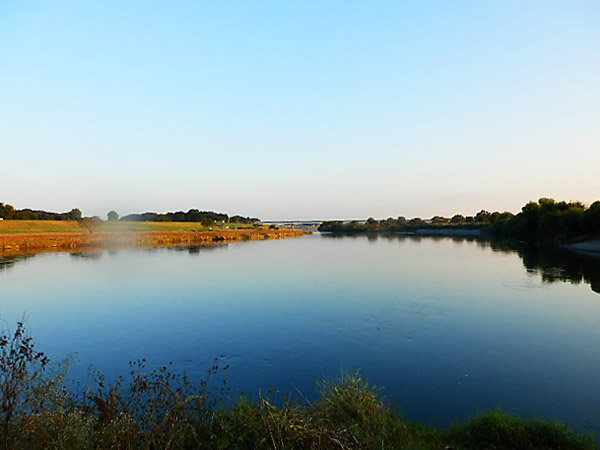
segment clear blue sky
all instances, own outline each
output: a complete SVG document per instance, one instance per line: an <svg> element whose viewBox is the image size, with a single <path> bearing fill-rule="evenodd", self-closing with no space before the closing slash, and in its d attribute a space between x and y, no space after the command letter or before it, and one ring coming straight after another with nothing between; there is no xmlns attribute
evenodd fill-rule
<svg viewBox="0 0 600 450"><path fill-rule="evenodd" d="M589 202L600 198L600 3L596 1L262 1L4 1L0 3L0 200L18 206L63 211L79 206L86 215L103 215L112 208L121 213L197 208L259 216L264 219L299 218L350 218L471 214L481 209L517 211L524 202L544 196Z"/></svg>

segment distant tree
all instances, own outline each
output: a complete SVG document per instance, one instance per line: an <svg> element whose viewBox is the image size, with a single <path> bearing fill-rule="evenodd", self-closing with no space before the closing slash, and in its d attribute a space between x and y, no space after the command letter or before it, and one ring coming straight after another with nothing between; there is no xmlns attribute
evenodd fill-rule
<svg viewBox="0 0 600 450"><path fill-rule="evenodd" d="M359 222L355 220L354 220L345 226L345 227L347 231L354 232L359 231L361 228L361 226ZM340 222L338 222L343 229L344 227L344 225Z"/></svg>
<svg viewBox="0 0 600 450"><path fill-rule="evenodd" d="M567 237L576 236L584 232L584 209L576 206L568 209L559 217L560 230L563 235Z"/></svg>
<svg viewBox="0 0 600 450"><path fill-rule="evenodd" d="M72 209L68 214L69 221L70 220L78 220L82 218L82 213L80 209L74 208L76 209Z"/></svg>
<svg viewBox="0 0 600 450"><path fill-rule="evenodd" d="M584 218L584 225L586 233L600 233L600 201L595 201L597 202L592 203L589 208L585 211Z"/></svg>
<svg viewBox="0 0 600 450"><path fill-rule="evenodd" d="M215 225L215 221L212 219L208 218L204 218L201 222L202 226L207 227L211 227Z"/></svg>
<svg viewBox="0 0 600 450"><path fill-rule="evenodd" d="M457 224L465 222L465 217L459 214L456 214L451 218L450 223L455 224Z"/></svg>
<svg viewBox="0 0 600 450"><path fill-rule="evenodd" d="M172 214L172 221L175 222L185 222L186 220L186 216L185 212L181 211L179 211Z"/></svg>
<svg viewBox="0 0 600 450"><path fill-rule="evenodd" d="M119 219L119 215L116 211L112 210L109 213L108 211L107 217L109 221L116 221Z"/></svg>
<svg viewBox="0 0 600 450"><path fill-rule="evenodd" d="M426 224L426 222L420 218L418 217L414 217L416 218L413 218L408 221L408 225L413 226L421 226Z"/></svg>
<svg viewBox="0 0 600 450"><path fill-rule="evenodd" d="M9 204L6 204L0 203L0 217L6 219L12 219L14 216L15 210L13 206Z"/></svg>
<svg viewBox="0 0 600 450"><path fill-rule="evenodd" d="M474 219L476 223L488 223L490 220L491 215L488 211L482 210L481 211L477 213Z"/></svg>

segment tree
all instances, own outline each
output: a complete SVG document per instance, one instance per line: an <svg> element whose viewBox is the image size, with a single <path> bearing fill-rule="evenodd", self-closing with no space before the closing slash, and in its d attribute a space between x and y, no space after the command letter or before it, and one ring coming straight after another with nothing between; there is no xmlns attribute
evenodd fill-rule
<svg viewBox="0 0 600 450"><path fill-rule="evenodd" d="M425 225L425 221L418 217L414 217L416 218L413 218L408 221L408 225L413 226L420 226Z"/></svg>
<svg viewBox="0 0 600 450"><path fill-rule="evenodd" d="M72 209L68 214L69 221L70 220L78 220L82 218L82 211L76 208L74 209Z"/></svg>
<svg viewBox="0 0 600 450"><path fill-rule="evenodd" d="M14 215L15 211L14 207L12 206L13 205L0 203L0 218L8 219L12 219Z"/></svg>
<svg viewBox="0 0 600 450"><path fill-rule="evenodd" d="M108 211L107 217L109 221L116 221L119 219L119 215L116 211L112 210L109 213Z"/></svg>
<svg viewBox="0 0 600 450"><path fill-rule="evenodd" d="M465 222L466 220L464 216L459 214L456 214L451 218L450 223L455 224L459 224Z"/></svg>
<svg viewBox="0 0 600 450"><path fill-rule="evenodd" d="M201 222L202 226L207 227L211 227L215 225L215 221L209 218L204 218Z"/></svg>
<svg viewBox="0 0 600 450"><path fill-rule="evenodd" d="M488 211L482 210L476 214L475 218L475 222L480 223L488 223L490 220L491 215Z"/></svg>

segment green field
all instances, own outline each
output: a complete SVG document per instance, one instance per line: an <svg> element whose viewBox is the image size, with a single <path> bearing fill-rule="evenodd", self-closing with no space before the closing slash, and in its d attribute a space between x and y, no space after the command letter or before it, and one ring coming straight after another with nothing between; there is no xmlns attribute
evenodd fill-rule
<svg viewBox="0 0 600 450"><path fill-rule="evenodd" d="M0 221L0 234L54 233L76 233L87 232L86 228L82 227L77 221L41 221L11 220ZM210 227L204 227L201 223L195 222L105 222L99 224L94 230L98 232L120 232L133 231L137 232L148 231L207 231ZM212 229L239 228L252 228L253 224L241 224L230 223L226 224L217 224L211 227Z"/></svg>
<svg viewBox="0 0 600 450"><path fill-rule="evenodd" d="M0 234L15 234L38 233L79 233L83 231L83 228L75 221L36 221L14 220L2 220L0 223Z"/></svg>

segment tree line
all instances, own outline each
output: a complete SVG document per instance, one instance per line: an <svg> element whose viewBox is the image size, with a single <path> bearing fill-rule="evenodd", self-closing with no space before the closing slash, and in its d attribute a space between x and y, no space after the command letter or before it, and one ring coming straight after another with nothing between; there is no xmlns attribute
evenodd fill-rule
<svg viewBox="0 0 600 450"><path fill-rule="evenodd" d="M531 201L522 207L520 212L516 215L510 212L491 212L482 210L473 216L465 216L458 214L451 217L434 216L430 219L413 218L409 220L402 216L380 220L370 218L363 222L324 221L319 227L319 231L348 234L399 232L412 232L418 229L436 228L479 229L487 233L501 237L506 237L529 241L541 242L562 241L588 236L600 236L600 201L596 201L589 206L577 201L573 202L557 201L551 198L541 198L537 202Z"/></svg>
<svg viewBox="0 0 600 450"><path fill-rule="evenodd" d="M260 222L259 218L245 217L239 215L229 216L224 213L219 213L211 211L200 211L197 209L191 209L186 212L181 211L162 213L147 212L140 214L130 214L125 216L120 219L122 221L140 221L163 222L224 222L251 224L250 223Z"/></svg>
<svg viewBox="0 0 600 450"><path fill-rule="evenodd" d="M511 216L491 224L486 230L492 234L529 241L543 242L554 241L563 241L582 236L595 236L600 234L600 201L596 201L587 207L582 203L577 201L573 202L557 201L551 198L542 198L535 202L528 202L517 215Z"/></svg>
<svg viewBox="0 0 600 450"><path fill-rule="evenodd" d="M108 220L113 221L119 220L124 221L181 222L206 222L204 223L225 222L249 224L260 222L260 219L253 217L246 217L238 215L230 216L224 213L219 213L211 211L200 211L197 209L191 209L186 212L181 211L162 213L147 212L140 214L129 214L119 219L119 217L116 211L110 211L107 215ZM7 220L83 220L83 215L81 209L75 208L68 212L62 213L50 212L41 210L23 209L19 210L8 204L0 203L0 218ZM90 219L100 220L99 216Z"/></svg>
<svg viewBox="0 0 600 450"><path fill-rule="evenodd" d="M503 213L495 212L493 213L483 210L473 216L465 216L457 214L449 218L439 216L435 216L430 219L423 219L419 217L408 219L404 216L400 216L396 218L391 217L383 220L377 220L371 217L364 221L325 221L319 226L318 231L324 231L342 233L350 233L395 232L411 232L418 229L448 227L464 229L478 229L507 217L512 214L507 212Z"/></svg>
<svg viewBox="0 0 600 450"><path fill-rule="evenodd" d="M62 213L49 212L41 210L23 209L19 210L14 208L12 205L8 204L0 203L0 218L7 220L55 220L59 221L68 220L80 220L83 216L81 210L77 208L75 208L68 212Z"/></svg>

